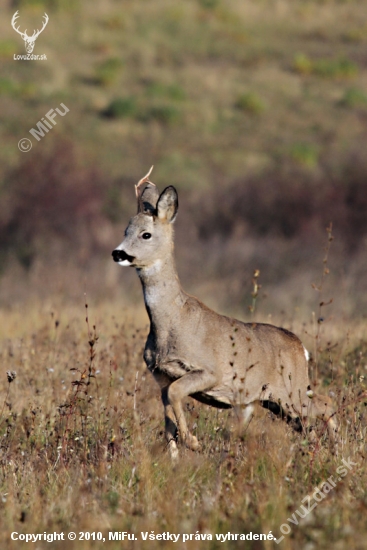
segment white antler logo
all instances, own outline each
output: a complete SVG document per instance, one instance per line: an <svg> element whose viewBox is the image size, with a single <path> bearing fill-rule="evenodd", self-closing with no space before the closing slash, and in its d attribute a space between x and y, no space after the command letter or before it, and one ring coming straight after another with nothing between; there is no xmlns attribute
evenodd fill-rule
<svg viewBox="0 0 367 550"><path fill-rule="evenodd" d="M45 12L44 17L43 27L39 30L34 30L33 35L28 37L26 29L25 32L21 32L15 25L17 20L19 16L19 10L13 16L11 23L14 30L20 34L25 43L26 53L32 53L34 48L35 42L41 32L43 31L47 24L49 19L48 15Z"/></svg>

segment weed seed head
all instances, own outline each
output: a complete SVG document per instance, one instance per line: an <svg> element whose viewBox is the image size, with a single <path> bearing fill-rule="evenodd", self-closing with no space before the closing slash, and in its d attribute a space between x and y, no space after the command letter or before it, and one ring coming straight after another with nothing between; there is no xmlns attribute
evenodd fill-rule
<svg viewBox="0 0 367 550"><path fill-rule="evenodd" d="M8 382L9 384L13 382L15 379L17 375L18 374L14 371L7 371L7 376Z"/></svg>

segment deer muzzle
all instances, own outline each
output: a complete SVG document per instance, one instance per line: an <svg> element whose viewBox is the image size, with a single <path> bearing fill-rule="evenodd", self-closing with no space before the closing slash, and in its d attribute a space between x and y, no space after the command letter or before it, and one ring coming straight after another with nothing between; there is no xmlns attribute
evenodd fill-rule
<svg viewBox="0 0 367 550"><path fill-rule="evenodd" d="M115 249L112 253L113 260L123 266L130 266L132 265L135 258L132 256L128 255L125 251L117 249Z"/></svg>

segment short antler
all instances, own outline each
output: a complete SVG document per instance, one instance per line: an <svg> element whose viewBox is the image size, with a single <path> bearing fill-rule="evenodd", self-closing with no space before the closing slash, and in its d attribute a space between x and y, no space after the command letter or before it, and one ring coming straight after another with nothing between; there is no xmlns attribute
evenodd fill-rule
<svg viewBox="0 0 367 550"><path fill-rule="evenodd" d="M139 181L137 185L135 185L135 190L137 199L139 199L140 194L141 196L140 187L145 183L152 183L150 184L155 185L151 182L150 182L149 177L154 167L154 165L152 165L150 169L146 175Z"/></svg>
<svg viewBox="0 0 367 550"><path fill-rule="evenodd" d="M135 187L135 191L137 199L138 205L138 213L144 213L152 215L156 212L156 205L159 197L159 193L157 188L154 183L149 180L149 177L154 167L153 165L149 171L138 183Z"/></svg>

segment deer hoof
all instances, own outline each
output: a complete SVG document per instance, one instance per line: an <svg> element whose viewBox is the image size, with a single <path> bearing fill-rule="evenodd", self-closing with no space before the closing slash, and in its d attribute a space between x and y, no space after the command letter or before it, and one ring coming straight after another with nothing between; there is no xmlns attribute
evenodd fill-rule
<svg viewBox="0 0 367 550"><path fill-rule="evenodd" d="M185 445L191 450L195 451L199 450L200 446L200 445L196 437L197 436L191 435L193 434L188 434L185 441Z"/></svg>

